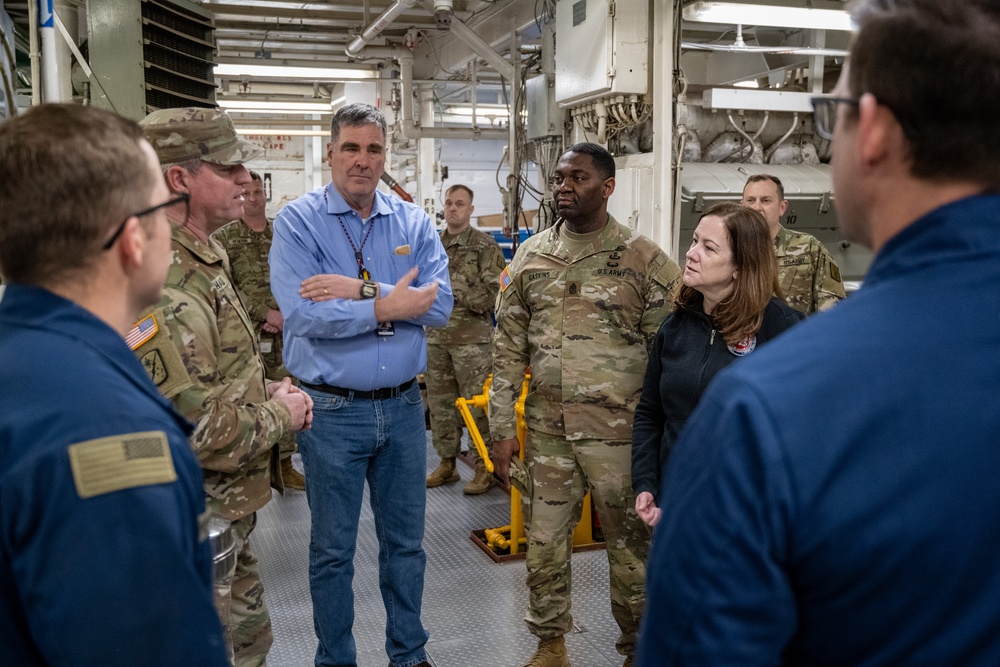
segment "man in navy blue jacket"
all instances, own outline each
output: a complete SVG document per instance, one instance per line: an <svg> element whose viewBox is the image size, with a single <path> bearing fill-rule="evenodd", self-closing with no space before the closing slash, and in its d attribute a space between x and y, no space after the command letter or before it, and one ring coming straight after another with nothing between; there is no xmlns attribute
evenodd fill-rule
<svg viewBox="0 0 1000 667"><path fill-rule="evenodd" d="M135 324L136 313L159 298L171 259L170 228L164 209L186 206L186 199L169 196L156 157L137 124L94 107L44 104L0 125L0 270L8 283L0 308L0 663L7 665L224 667L227 663L220 623L213 604L210 549L198 526L205 507L200 469L187 439L192 426L163 399L127 343L154 336L158 324L152 317Z"/></svg>
<svg viewBox="0 0 1000 667"><path fill-rule="evenodd" d="M862 290L831 311L797 326L756 355L719 374L686 427L667 467L662 491L664 515L656 534L648 568L648 610L640 640L639 665L1000 665L1000 244L1000 133L983 105L1000 99L1000 10L996 1L863 0L852 7L859 28L833 98L816 99L816 133L834 140L834 183L841 226L847 237L870 247L876 255Z"/></svg>

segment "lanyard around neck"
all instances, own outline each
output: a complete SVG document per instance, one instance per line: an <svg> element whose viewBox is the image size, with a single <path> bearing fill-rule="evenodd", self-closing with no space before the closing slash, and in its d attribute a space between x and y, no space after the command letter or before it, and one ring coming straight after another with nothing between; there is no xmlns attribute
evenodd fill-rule
<svg viewBox="0 0 1000 667"><path fill-rule="evenodd" d="M364 280L370 280L370 273L365 266L363 262L363 249L374 227L374 215L367 230L363 236L360 246L355 246L354 242L341 216L337 213L336 217L354 254L358 267L358 277ZM324 199L328 210L329 208L328 197L326 188L324 188Z"/></svg>

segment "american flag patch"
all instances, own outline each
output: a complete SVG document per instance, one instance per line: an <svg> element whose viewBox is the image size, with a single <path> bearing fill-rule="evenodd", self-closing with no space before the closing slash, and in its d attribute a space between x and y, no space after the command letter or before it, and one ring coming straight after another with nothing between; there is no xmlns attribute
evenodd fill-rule
<svg viewBox="0 0 1000 667"><path fill-rule="evenodd" d="M509 271L509 267L505 267L499 277L499 281L501 293L505 291L507 287L509 287L512 281Z"/></svg>
<svg viewBox="0 0 1000 667"><path fill-rule="evenodd" d="M158 331L158 325L153 315L150 315L139 321L128 333L124 340L131 350L135 350L154 336Z"/></svg>

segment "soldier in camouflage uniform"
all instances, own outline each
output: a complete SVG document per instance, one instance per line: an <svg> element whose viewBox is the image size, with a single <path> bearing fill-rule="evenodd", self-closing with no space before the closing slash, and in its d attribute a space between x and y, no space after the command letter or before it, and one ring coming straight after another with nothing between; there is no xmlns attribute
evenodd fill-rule
<svg viewBox="0 0 1000 667"><path fill-rule="evenodd" d="M829 309L846 296L839 268L823 245L812 235L802 232L788 230L780 224L780 219L788 207L788 202L784 197L783 185L777 177L766 174L755 174L748 179L743 192L742 204L759 212L767 221L775 247L778 264L778 277L785 301L794 308L807 315Z"/></svg>
<svg viewBox="0 0 1000 667"><path fill-rule="evenodd" d="M241 217L244 186L251 179L242 164L260 154L260 149L239 139L227 114L216 110L194 108L157 110L140 122L159 159L170 192L190 194L188 221L172 229L173 258L163 294L157 305L139 317L154 316L157 332L135 350L156 385L196 427L190 439L203 471L207 507L232 522L239 556L230 588L217 592L217 607L238 666L263 665L273 637L257 564L249 540L258 510L269 500L271 483L282 489L275 443L286 433L311 424L311 399L288 381L266 385L255 330L228 273L226 254L209 235L231 220Z"/></svg>
<svg viewBox="0 0 1000 667"><path fill-rule="evenodd" d="M283 340L282 336L283 318L271 292L268 258L273 236L273 228L265 213L266 200L261 175L250 169L251 182L247 185L243 219L227 225L215 233L214 237L226 251L234 284L241 295L258 337L259 347L267 380L278 381L290 376L282 362ZM291 458L296 449L293 434L289 431L279 441L282 480L286 488L305 490L304 478L292 465Z"/></svg>
<svg viewBox="0 0 1000 667"><path fill-rule="evenodd" d="M569 663L562 636L573 628L570 610L570 571L571 533L580 517L583 496L590 490L605 536L610 567L612 612L622 632L616 647L631 665L644 599L645 564L649 531L636 514L630 476L632 419L641 390L650 342L671 309L681 270L656 244L617 222L607 212L607 201L614 189L614 161L609 152L594 144L576 144L561 157L555 172L554 194L560 219L555 226L527 240L501 276L497 310L490 417L497 474L506 481L510 459L517 450L514 407L528 366L532 374L524 413L528 432L524 454L531 484L530 505L526 512L529 607L525 622L540 641L529 667L566 667Z"/></svg>
<svg viewBox="0 0 1000 667"><path fill-rule="evenodd" d="M472 190L465 185L453 185L446 191L445 208L446 229L441 232L440 237L448 255L454 305L448 325L441 329L427 328L427 371L425 375L433 443L442 463L426 479L427 488L460 480L454 462L459 451L463 422L455 406L456 399L480 394L491 367L492 310L498 290L498 277L507 265L501 249L491 236L472 227L469 219L474 210ZM475 477L462 489L466 495L484 494L492 485L492 477L485 467L472 443L468 449L475 462ZM487 416L482 409L472 408L473 417L485 443L491 442Z"/></svg>

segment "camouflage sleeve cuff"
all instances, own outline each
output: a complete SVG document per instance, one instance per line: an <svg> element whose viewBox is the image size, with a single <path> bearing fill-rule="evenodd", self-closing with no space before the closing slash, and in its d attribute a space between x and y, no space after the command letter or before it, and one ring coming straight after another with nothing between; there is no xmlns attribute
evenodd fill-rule
<svg viewBox="0 0 1000 667"><path fill-rule="evenodd" d="M512 423L491 420L490 425L490 434L493 441L498 441L510 439L515 439L517 435L516 425Z"/></svg>
<svg viewBox="0 0 1000 667"><path fill-rule="evenodd" d="M291 430L292 420L289 408L281 402L277 400L272 399L261 405L262 409L269 412L273 416L274 432L267 439L268 443L272 444L276 443L283 435Z"/></svg>

